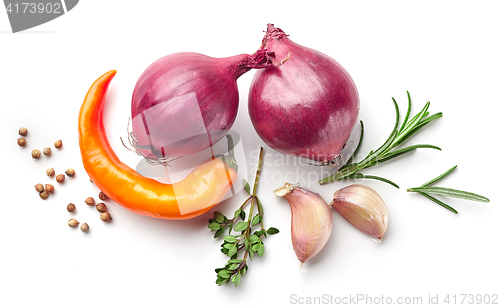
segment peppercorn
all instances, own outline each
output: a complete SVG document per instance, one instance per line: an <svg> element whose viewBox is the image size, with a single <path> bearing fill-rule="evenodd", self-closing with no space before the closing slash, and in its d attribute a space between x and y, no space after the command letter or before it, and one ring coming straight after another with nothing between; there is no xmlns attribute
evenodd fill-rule
<svg viewBox="0 0 500 308"><path fill-rule="evenodd" d="M69 203L67 206L67 211L72 213L73 212L76 210L76 206L72 203Z"/></svg>
<svg viewBox="0 0 500 308"><path fill-rule="evenodd" d="M72 177L75 175L75 170L70 168L65 171L65 172L67 176Z"/></svg>
<svg viewBox="0 0 500 308"><path fill-rule="evenodd" d="M73 228L77 227L79 224L79 223L76 219L72 218L71 218L68 223L69 226Z"/></svg>
<svg viewBox="0 0 500 308"><path fill-rule="evenodd" d="M97 211L102 213L107 211L107 206L103 203L99 203L96 205L96 209Z"/></svg>
<svg viewBox="0 0 500 308"><path fill-rule="evenodd" d="M36 149L35 149L31 152L32 158L37 159L41 156L41 154L40 150Z"/></svg>
<svg viewBox="0 0 500 308"><path fill-rule="evenodd" d="M48 192L44 190L45 191L40 192L39 194L40 198L44 200L48 199L49 195L49 193Z"/></svg>
<svg viewBox="0 0 500 308"><path fill-rule="evenodd" d="M26 144L26 139L21 137L22 138L18 138L17 141L19 146L24 147Z"/></svg>
<svg viewBox="0 0 500 308"><path fill-rule="evenodd" d="M53 193L54 191L55 190L53 185L51 184L46 184L45 187L45 191L47 191L49 193Z"/></svg>
<svg viewBox="0 0 500 308"><path fill-rule="evenodd" d="M21 127L19 130L19 134L22 136L26 136L28 132L28 129L24 127Z"/></svg>
<svg viewBox="0 0 500 308"><path fill-rule="evenodd" d="M35 185L35 188L37 192L41 192L44 191L44 185L40 183L39 183Z"/></svg>
<svg viewBox="0 0 500 308"><path fill-rule="evenodd" d="M87 223L83 223L80 228L82 232L87 233L89 231L89 227Z"/></svg>
<svg viewBox="0 0 500 308"><path fill-rule="evenodd" d="M108 222L112 220L111 216L109 212L104 212L100 214L100 219L104 222Z"/></svg>
<svg viewBox="0 0 500 308"><path fill-rule="evenodd" d="M56 181L59 183L61 183L65 181L65 176L64 174L60 174L56 176Z"/></svg>
<svg viewBox="0 0 500 308"><path fill-rule="evenodd" d="M54 146L56 146L54 147L58 149L62 147L62 140L59 140L55 141Z"/></svg>
<svg viewBox="0 0 500 308"><path fill-rule="evenodd" d="M100 192L99 193L99 199L103 200L104 201L108 199L108 198L102 191Z"/></svg>
<svg viewBox="0 0 500 308"><path fill-rule="evenodd" d="M55 170L52 168L48 168L46 172L47 176L51 177L55 175Z"/></svg>
<svg viewBox="0 0 500 308"><path fill-rule="evenodd" d="M47 147L43 149L43 154L46 156L50 156L51 154L51 148L49 147Z"/></svg>
<svg viewBox="0 0 500 308"><path fill-rule="evenodd" d="M93 206L95 203L94 199L92 197L88 197L85 201L85 203L89 206Z"/></svg>

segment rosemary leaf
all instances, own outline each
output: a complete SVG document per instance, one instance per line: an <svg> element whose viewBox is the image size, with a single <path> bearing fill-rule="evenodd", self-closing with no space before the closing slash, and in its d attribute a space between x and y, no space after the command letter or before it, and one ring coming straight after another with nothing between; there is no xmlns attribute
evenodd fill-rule
<svg viewBox="0 0 500 308"><path fill-rule="evenodd" d="M378 180L389 184L399 189L399 186L393 182L387 179L381 177L369 175L365 175L360 173L357 173L351 176L344 177L338 180L340 180L357 179L362 178Z"/></svg>
<svg viewBox="0 0 500 308"><path fill-rule="evenodd" d="M363 175L364 178L369 179L373 179L381 181L389 184L399 189L399 186L393 182L387 179L381 177L369 175Z"/></svg>
<svg viewBox="0 0 500 308"><path fill-rule="evenodd" d="M401 126L401 129L404 129L409 118L411 111L411 98L409 92L407 91L408 102L408 106L406 115L404 120ZM394 98L393 99L394 101Z"/></svg>
<svg viewBox="0 0 500 308"><path fill-rule="evenodd" d="M456 214L458 214L458 211L457 211L453 208L445 203L431 196L426 193L419 193L423 196L434 202L448 210Z"/></svg>
<svg viewBox="0 0 500 308"><path fill-rule="evenodd" d="M417 187L408 189L408 192L416 192L446 196L450 197L463 199L472 201L483 202L487 203L491 200L483 196L469 192L453 189L441 187Z"/></svg>
<svg viewBox="0 0 500 308"><path fill-rule="evenodd" d="M423 144L417 144L419 145L414 145L410 146L400 149L392 151L386 154L379 159L375 161L371 164L365 167L366 168L382 163L391 159L393 159L407 153L417 149L418 148L431 148L439 150L441 150L442 149L438 147L433 145Z"/></svg>
<svg viewBox="0 0 500 308"><path fill-rule="evenodd" d="M430 186L432 184L438 181L443 178L457 168L457 165L455 165L455 166L451 168L442 174L435 178L429 181L422 185L420 186L423 187Z"/></svg>

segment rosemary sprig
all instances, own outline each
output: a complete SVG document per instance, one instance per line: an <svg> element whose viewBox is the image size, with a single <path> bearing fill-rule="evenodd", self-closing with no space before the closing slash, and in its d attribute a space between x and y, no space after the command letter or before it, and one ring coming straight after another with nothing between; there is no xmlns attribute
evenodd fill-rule
<svg viewBox="0 0 500 308"><path fill-rule="evenodd" d="M210 219L208 228L215 231L215 238L219 237L224 234L225 230L229 230L228 235L224 236L221 246L221 252L229 257L229 260L224 267L215 269L217 276L216 283L220 286L232 281L236 287L240 284L242 278L248 270L248 258L252 259L255 253L262 257L265 250L263 239L269 235L275 234L279 232L278 228L271 227L267 229L264 228L263 219L264 213L262 204L256 194L258 184L261 170L263 155L263 148L261 148L259 158L258 166L252 191L250 191L250 186L247 181L243 179L244 189L250 195L234 213L233 218L229 219L220 212L214 212L214 218ZM247 221L245 209L250 203L250 208ZM260 224L260 230L256 230L252 233L252 228ZM238 253L243 250L244 254L242 258L238 258ZM236 235L232 235L231 231L240 232ZM254 208L257 208L257 212L254 216Z"/></svg>
<svg viewBox="0 0 500 308"><path fill-rule="evenodd" d="M390 135L383 145L376 150L370 152L362 161L355 163L352 162L360 147L363 140L364 130L364 124L360 120L361 128L361 135L360 140L353 154L346 164L335 173L319 181L320 184L324 184L337 181L359 178L373 179L383 181L399 189L399 186L390 180L376 176L360 174L361 170L374 166L415 150L418 148L429 148L441 150L439 147L427 144L421 144L413 145L402 148L395 149L401 145L409 138L429 123L443 116L441 112L429 116L428 109L430 105L428 101L420 112L410 119L411 107L411 98L409 92L407 92L408 100L408 107L406 115L401 126L399 128L399 107L395 99L392 98L396 111L396 123Z"/></svg>
<svg viewBox="0 0 500 308"><path fill-rule="evenodd" d="M456 214L459 214L455 209L443 202L429 195L432 194L440 195L454 198L458 198L472 201L483 202L487 203L491 200L483 196L473 193L460 190L453 189L441 187L434 187L430 185L435 183L449 174L458 167L456 165L442 174L435 178L427 182L419 187L411 188L407 189L407 192L416 192L433 201L445 208Z"/></svg>

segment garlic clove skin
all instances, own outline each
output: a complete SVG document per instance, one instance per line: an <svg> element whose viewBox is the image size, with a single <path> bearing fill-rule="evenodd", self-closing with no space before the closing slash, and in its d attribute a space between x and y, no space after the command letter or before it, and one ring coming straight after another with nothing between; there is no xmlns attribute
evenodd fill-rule
<svg viewBox="0 0 500 308"><path fill-rule="evenodd" d="M379 194L374 190L367 186L359 184L354 184L338 190L334 193L334 197L330 205L345 219L355 227L366 234L371 236L378 241L381 241L385 234L388 226L388 211L385 203Z"/></svg>
<svg viewBox="0 0 500 308"><path fill-rule="evenodd" d="M287 183L282 187L273 191L279 197L284 197L288 202L291 208L291 235L293 248L302 268L303 263L310 259L320 252L329 240L332 229L333 218L331 210L325 200L318 194L303 188L298 184L293 184Z"/></svg>

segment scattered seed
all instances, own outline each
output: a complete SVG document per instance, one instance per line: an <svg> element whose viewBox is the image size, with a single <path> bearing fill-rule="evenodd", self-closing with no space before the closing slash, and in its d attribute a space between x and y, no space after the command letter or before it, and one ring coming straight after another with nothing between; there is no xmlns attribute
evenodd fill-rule
<svg viewBox="0 0 500 308"><path fill-rule="evenodd" d="M100 219L104 222L108 222L112 220L111 216L109 212L104 212L100 214Z"/></svg>
<svg viewBox="0 0 500 308"><path fill-rule="evenodd" d="M45 191L40 192L39 194L40 198L44 200L48 199L49 195L49 193L48 192L44 190Z"/></svg>
<svg viewBox="0 0 500 308"><path fill-rule="evenodd" d="M76 209L76 207L73 203L69 203L67 206L67 211L71 213L75 211Z"/></svg>
<svg viewBox="0 0 500 308"><path fill-rule="evenodd" d="M93 206L95 203L94 199L92 197L88 197L85 201L85 203L89 206Z"/></svg>
<svg viewBox="0 0 500 308"><path fill-rule="evenodd" d="M19 130L19 134L22 136L26 136L28 132L28 129L24 127L21 127Z"/></svg>
<svg viewBox="0 0 500 308"><path fill-rule="evenodd" d="M36 149L34 149L31 154L32 156L32 158L37 159L41 156L41 154L40 150Z"/></svg>
<svg viewBox="0 0 500 308"><path fill-rule="evenodd" d="M87 223L83 223L80 228L82 232L87 233L89 231L89 227Z"/></svg>
<svg viewBox="0 0 500 308"><path fill-rule="evenodd" d="M98 198L102 200L105 201L109 198L101 191L98 196L100 197Z"/></svg>
<svg viewBox="0 0 500 308"><path fill-rule="evenodd" d="M51 148L49 147L47 147L43 149L43 154L46 156L50 156L51 154Z"/></svg>
<svg viewBox="0 0 500 308"><path fill-rule="evenodd" d="M65 181L65 176L64 174L60 174L56 176L56 181L59 183L61 183Z"/></svg>
<svg viewBox="0 0 500 308"><path fill-rule="evenodd" d="M54 147L58 149L62 147L62 140L59 140L55 141L54 146L56 146Z"/></svg>
<svg viewBox="0 0 500 308"><path fill-rule="evenodd" d="M22 138L18 138L17 141L19 146L24 147L26 144L26 139L21 137Z"/></svg>
<svg viewBox="0 0 500 308"><path fill-rule="evenodd" d="M75 170L70 168L65 171L65 172L67 176L72 177L75 175Z"/></svg>
<svg viewBox="0 0 500 308"><path fill-rule="evenodd" d="M40 183L39 183L35 185L35 188L37 192L41 192L44 191L44 185Z"/></svg>
<svg viewBox="0 0 500 308"><path fill-rule="evenodd" d="M55 189L53 185L51 184L46 184L45 187L45 191L47 191L49 193L53 193Z"/></svg>
<svg viewBox="0 0 500 308"><path fill-rule="evenodd" d="M47 176L51 177L55 175L55 170L52 168L48 168L46 172Z"/></svg>
<svg viewBox="0 0 500 308"><path fill-rule="evenodd" d="M98 203L96 206L96 210L99 212L103 213L107 211L107 206L103 203Z"/></svg>
<svg viewBox="0 0 500 308"><path fill-rule="evenodd" d="M73 228L77 227L79 224L79 223L76 219L72 218L71 218L68 223L69 226Z"/></svg>

